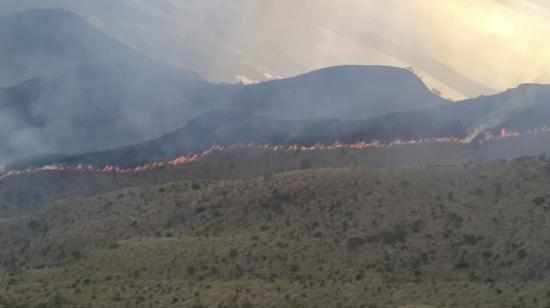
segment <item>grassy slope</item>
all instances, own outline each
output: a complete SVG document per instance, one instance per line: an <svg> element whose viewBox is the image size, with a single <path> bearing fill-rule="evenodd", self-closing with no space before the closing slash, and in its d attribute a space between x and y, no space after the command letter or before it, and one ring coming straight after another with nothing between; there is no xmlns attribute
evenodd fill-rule
<svg viewBox="0 0 550 308"><path fill-rule="evenodd" d="M160 185L129 188L87 198L76 198L54 202L29 215L0 219L0 256L4 272L0 297L11 305L38 304L89 307L221 307L234 304L240 307L384 307L425 304L435 306L471 307L478 303L481 307L538 307L549 303L547 276L550 271L546 256L550 253L547 243L550 175L547 162L537 159L524 159L513 162L461 167L436 167L405 169L340 168L307 170L245 179L180 181ZM247 174L246 167L233 166L226 172ZM320 159L311 154L307 157L314 164ZM296 164L304 161L297 153L296 157Z"/></svg>

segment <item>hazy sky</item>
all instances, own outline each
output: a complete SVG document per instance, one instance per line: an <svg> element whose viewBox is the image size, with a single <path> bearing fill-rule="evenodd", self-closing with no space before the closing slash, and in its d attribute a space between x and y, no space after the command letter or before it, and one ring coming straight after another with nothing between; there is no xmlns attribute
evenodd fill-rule
<svg viewBox="0 0 550 308"><path fill-rule="evenodd" d="M448 96L455 98L489 93L528 82L550 82L550 39L550 5L544 0L276 0L5 0L0 0L0 13L29 8L60 6L79 13L95 25L128 44L160 60L191 69L214 81L254 80L290 76L314 69L337 64L381 64L416 67L430 85L439 88Z"/></svg>

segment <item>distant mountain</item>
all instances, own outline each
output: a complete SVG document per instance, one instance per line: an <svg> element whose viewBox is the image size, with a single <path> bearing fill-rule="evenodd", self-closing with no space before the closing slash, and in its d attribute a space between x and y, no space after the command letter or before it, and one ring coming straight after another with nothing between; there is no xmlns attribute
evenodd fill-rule
<svg viewBox="0 0 550 308"><path fill-rule="evenodd" d="M338 66L315 71L292 78L270 81L258 84L238 87L230 97L230 106L235 109L245 110L261 115L290 120L310 118L371 118L393 112L432 107L449 102L433 94L420 79L414 73L404 69L382 66Z"/></svg>

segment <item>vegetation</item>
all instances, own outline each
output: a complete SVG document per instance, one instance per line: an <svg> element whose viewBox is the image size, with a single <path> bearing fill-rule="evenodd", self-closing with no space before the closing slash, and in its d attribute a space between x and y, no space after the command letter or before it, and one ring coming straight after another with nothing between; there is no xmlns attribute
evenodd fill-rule
<svg viewBox="0 0 550 308"><path fill-rule="evenodd" d="M464 166L449 166L399 169L358 167L320 168L323 157L311 152L308 157L281 152L279 159L288 158L287 165L264 155L263 172L246 170L246 165L233 160L237 178L224 177L224 167L208 172L203 163L202 176L190 166L131 175L99 175L87 179L100 188L103 184L97 179L106 180L116 189L82 197L77 189L66 198L47 199L29 211L0 218L0 307L378 307L544 307L550 304L546 239L549 232L547 194L550 176L546 171L549 164L544 158L526 158L516 161ZM32 181L44 173L13 178L8 181ZM360 152L351 151L346 156L360 162ZM290 172L276 172L283 165L297 170ZM310 165L301 171L305 157ZM73 178L83 174L66 174Z"/></svg>

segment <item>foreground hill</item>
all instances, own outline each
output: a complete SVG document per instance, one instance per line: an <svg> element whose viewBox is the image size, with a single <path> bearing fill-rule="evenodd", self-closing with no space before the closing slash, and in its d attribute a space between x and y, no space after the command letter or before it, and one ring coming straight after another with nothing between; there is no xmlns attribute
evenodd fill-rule
<svg viewBox="0 0 550 308"><path fill-rule="evenodd" d="M1 276L0 302L8 306L65 305L77 307L146 307L153 306L204 307L385 307L425 305L429 307L504 307L533 307L547 305L548 248L545 242L548 226L550 163L543 159L522 159L516 161L458 167L437 167L404 169L368 168L315 169L240 180L197 180L173 182L158 186L125 189L87 198L74 198L51 203L35 213L0 220Z"/></svg>

